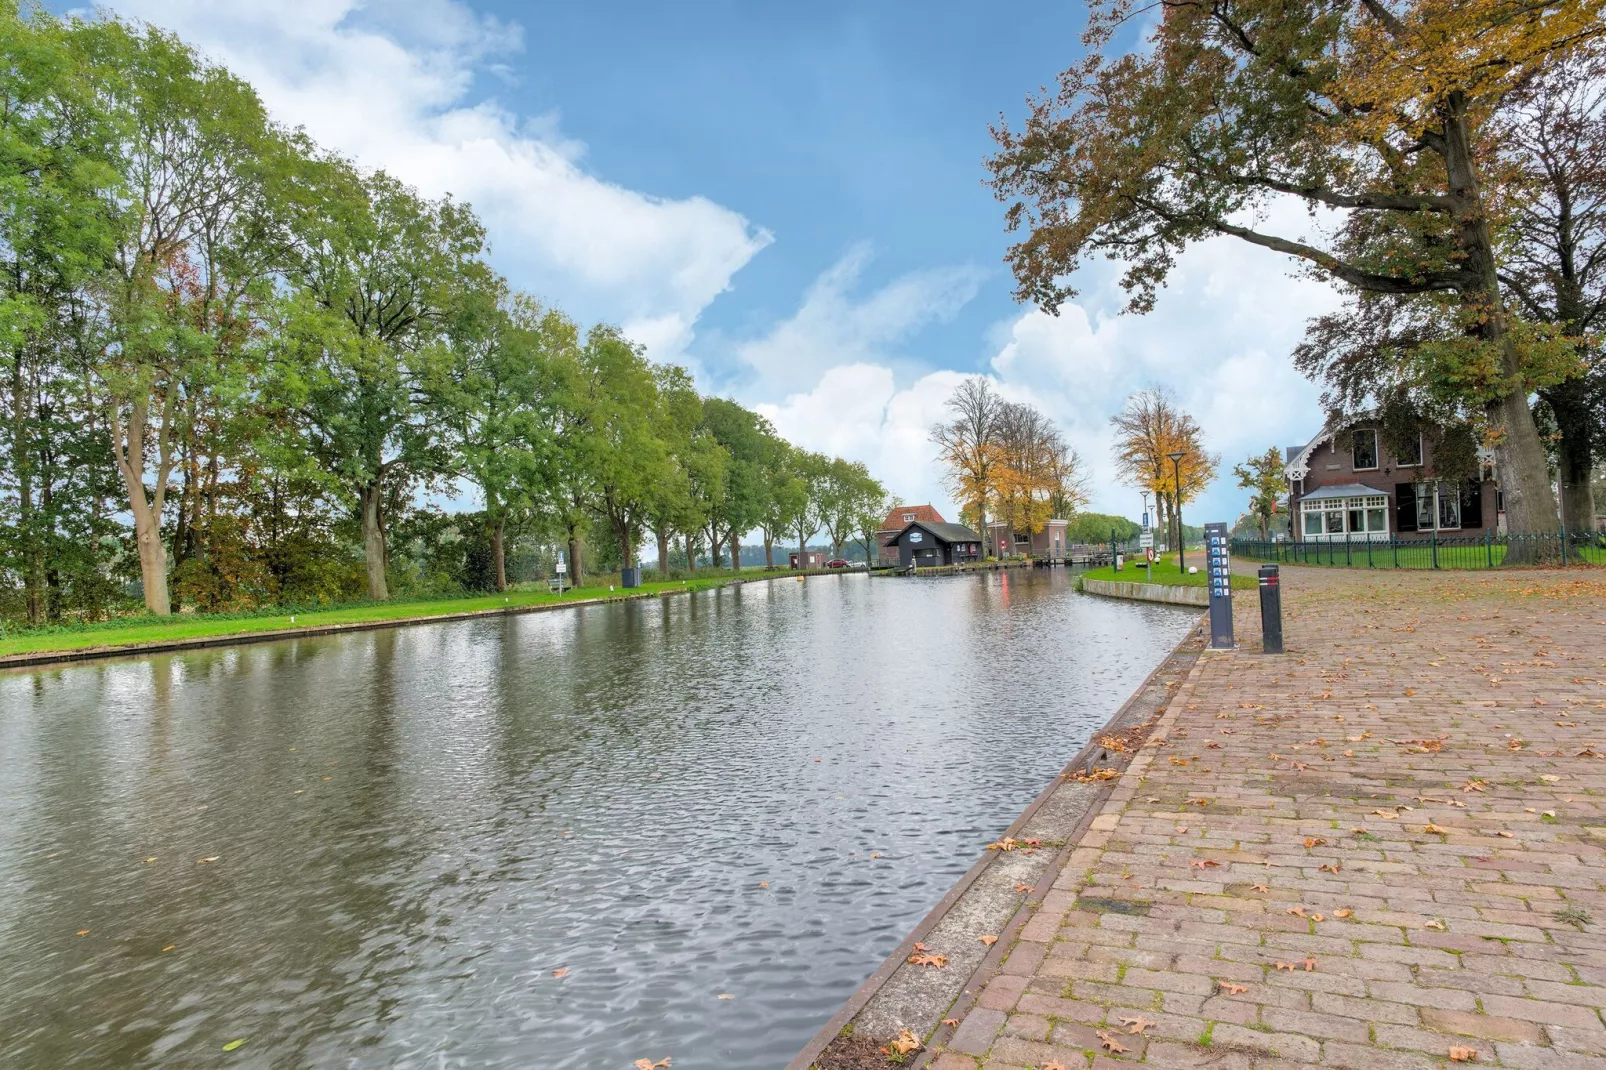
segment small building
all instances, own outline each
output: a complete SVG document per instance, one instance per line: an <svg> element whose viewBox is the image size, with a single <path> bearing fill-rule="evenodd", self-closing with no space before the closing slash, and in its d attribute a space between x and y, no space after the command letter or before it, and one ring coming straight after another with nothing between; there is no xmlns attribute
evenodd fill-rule
<svg viewBox="0 0 1606 1070"><path fill-rule="evenodd" d="M931 504L917 505L897 505L890 510L876 534L878 547L876 565L889 566L898 564L898 549L892 542L911 523L917 522L942 524L947 522Z"/></svg>
<svg viewBox="0 0 1606 1070"><path fill-rule="evenodd" d="M1069 550L1067 538L1068 520L1055 518L1045 521L1042 529L1036 532L1011 531L1009 525L1003 522L994 522L988 525L989 543L997 557L1022 555L1058 563L1065 560Z"/></svg>
<svg viewBox="0 0 1606 1070"><path fill-rule="evenodd" d="M814 550L808 550L801 554L793 551L790 555L790 569L824 569L826 564L827 556L826 551Z"/></svg>
<svg viewBox="0 0 1606 1070"><path fill-rule="evenodd" d="M982 538L966 525L916 521L906 525L891 541L901 567L917 566L922 567L957 564L981 560Z"/></svg>
<svg viewBox="0 0 1606 1070"><path fill-rule="evenodd" d="M1409 540L1443 534L1478 534L1486 528L1505 528L1501 497L1492 460L1480 455L1480 477L1466 480L1442 480L1435 472L1431 441L1423 435L1401 456L1387 453L1376 419L1329 424L1305 446L1285 448L1291 538L1303 542Z"/></svg>

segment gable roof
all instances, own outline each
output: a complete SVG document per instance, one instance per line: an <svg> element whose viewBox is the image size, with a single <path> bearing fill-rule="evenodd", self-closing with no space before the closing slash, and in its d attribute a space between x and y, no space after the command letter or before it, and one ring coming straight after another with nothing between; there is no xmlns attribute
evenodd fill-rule
<svg viewBox="0 0 1606 1070"><path fill-rule="evenodd" d="M903 526L899 531L897 538L901 538L910 528L919 528L931 534L941 541L949 543L964 542L980 542L982 537L965 525L939 522L931 523L916 521Z"/></svg>
<svg viewBox="0 0 1606 1070"><path fill-rule="evenodd" d="M944 519L931 504L921 505L899 505L892 508L884 520L880 530L885 531L901 531L910 522L904 519L905 514L913 514L913 520L918 522L940 524L945 523Z"/></svg>

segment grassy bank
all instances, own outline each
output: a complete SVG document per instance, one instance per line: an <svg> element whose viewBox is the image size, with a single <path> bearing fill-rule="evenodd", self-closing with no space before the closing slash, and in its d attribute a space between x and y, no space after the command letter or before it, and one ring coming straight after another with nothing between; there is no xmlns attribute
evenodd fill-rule
<svg viewBox="0 0 1606 1070"><path fill-rule="evenodd" d="M1207 583L1202 549L1197 558L1190 557L1190 564L1200 569L1192 575L1179 571L1175 555L1165 555L1152 564L1152 580L1140 559L1136 564L1129 558L1121 572L1116 572L1113 567L1104 567L1087 570L1079 575L1086 579L1122 582L1152 582L1156 584L1175 586L1206 587ZM1231 578L1232 589L1256 589L1257 581L1254 576L1234 572Z"/></svg>
<svg viewBox="0 0 1606 1070"><path fill-rule="evenodd" d="M620 600L633 595L702 590L726 583L737 574L723 571L680 580L646 583L632 592L602 584L572 589L558 595L544 589L518 589L499 594L425 600L354 604L330 608L266 610L239 614L179 614L166 618L136 615L99 623L0 633L0 656L89 650L290 630L314 629L336 625L367 624L514 608L524 608L594 600ZM741 578L759 579L792 576L798 573L746 569Z"/></svg>

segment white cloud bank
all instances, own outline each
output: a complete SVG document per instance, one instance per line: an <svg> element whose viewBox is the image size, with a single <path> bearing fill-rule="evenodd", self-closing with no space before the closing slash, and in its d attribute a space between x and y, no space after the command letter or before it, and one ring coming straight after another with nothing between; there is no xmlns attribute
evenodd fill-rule
<svg viewBox="0 0 1606 1070"><path fill-rule="evenodd" d="M1140 496L1114 481L1109 420L1133 390L1168 384L1200 423L1209 448L1223 455L1222 475L1196 508L1193 519L1236 519L1245 501L1230 475L1230 465L1269 447L1305 441L1321 419L1316 388L1294 371L1288 357L1308 318L1336 307L1338 296L1326 283L1290 275L1291 262L1228 238L1203 243L1182 255L1155 312L1143 317L1119 315L1123 297L1109 270L1088 269L1084 294L1054 317L1034 308L999 326L997 344L979 363L1007 396L1033 402L1059 422L1092 475L1093 509L1136 517ZM853 335L816 351L815 364L837 351L853 353L853 361L828 367L815 382L762 409L784 434L803 445L866 461L906 501L934 501L952 511L927 434L962 373L945 370L907 376L901 386L894 370L911 359L892 350L969 299L972 291L940 285L930 275L905 277L857 304L851 302L833 322ZM745 350L759 355L796 347L803 326L816 320L813 292L795 317ZM877 320L875 330L852 327L896 294L905 315ZM816 284L841 304L840 265Z"/></svg>
<svg viewBox="0 0 1606 1070"><path fill-rule="evenodd" d="M552 116L526 122L487 99L473 99L476 78L506 70L498 65L523 47L518 26L475 13L457 0L392 0L372 6L353 0L274 0L270 2L218 3L213 0L114 0L113 11L173 31L254 85L277 120L304 128L321 143L370 167L386 169L432 197L450 193L473 204L491 233L496 265L521 285L587 319L605 318L620 324L660 359L680 356L703 309L727 288L733 275L773 238L740 215L705 198L664 199L609 183L583 169L583 146L562 137Z"/></svg>

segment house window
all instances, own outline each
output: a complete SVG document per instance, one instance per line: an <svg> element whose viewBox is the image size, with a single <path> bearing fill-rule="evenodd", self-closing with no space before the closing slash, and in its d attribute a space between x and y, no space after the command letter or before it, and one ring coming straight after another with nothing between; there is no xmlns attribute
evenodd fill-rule
<svg viewBox="0 0 1606 1070"><path fill-rule="evenodd" d="M1416 484L1417 513L1418 529L1423 531L1436 530L1455 530L1461 528L1460 498L1457 488L1442 482Z"/></svg>
<svg viewBox="0 0 1606 1070"><path fill-rule="evenodd" d="M1291 491L1294 496L1299 497L1304 495L1304 478L1291 480Z"/></svg>
<svg viewBox="0 0 1606 1070"><path fill-rule="evenodd" d="M915 521L916 517L914 513L905 513L902 520L906 523L911 523Z"/></svg>
<svg viewBox="0 0 1606 1070"><path fill-rule="evenodd" d="M1328 534L1341 534L1345 532L1344 521L1344 511L1340 509L1334 509L1326 511L1326 530Z"/></svg>
<svg viewBox="0 0 1606 1070"><path fill-rule="evenodd" d="M1420 433L1408 444L1407 451L1401 454L1397 459L1398 466L1403 467L1421 466L1423 453Z"/></svg>
<svg viewBox="0 0 1606 1070"><path fill-rule="evenodd" d="M1304 516L1304 534L1309 535L1323 535L1323 514L1317 511L1305 511Z"/></svg>
<svg viewBox="0 0 1606 1070"><path fill-rule="evenodd" d="M1352 455L1353 469L1358 471L1378 468L1377 430L1371 428L1357 429L1352 432Z"/></svg>

